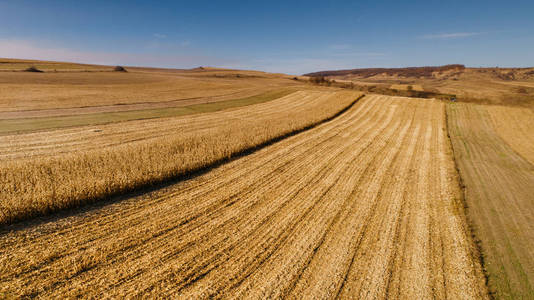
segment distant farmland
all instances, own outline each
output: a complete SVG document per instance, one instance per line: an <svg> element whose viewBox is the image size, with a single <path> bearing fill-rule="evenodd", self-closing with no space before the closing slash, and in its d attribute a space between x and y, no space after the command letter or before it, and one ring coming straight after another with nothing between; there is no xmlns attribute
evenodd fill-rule
<svg viewBox="0 0 534 300"><path fill-rule="evenodd" d="M0 205L3 209L0 223L9 222L13 219L20 219L82 204L178 176L199 169L276 138L301 129L333 116L356 101L360 94L355 92L297 92L275 101L239 109L178 119L168 119L115 124L94 128L88 127L23 135L1 136L0 157L4 158L0 163L0 175L3 185Z"/></svg>
<svg viewBox="0 0 534 300"><path fill-rule="evenodd" d="M534 68L468 68L462 65L444 65L446 66L426 67L394 68L371 68L323 71L306 74L308 76L318 76L346 84L352 84L352 88L362 91L379 93L386 88L405 90L407 86L412 86L413 90L423 90L427 92L455 95L458 101L465 102L527 107L534 110Z"/></svg>

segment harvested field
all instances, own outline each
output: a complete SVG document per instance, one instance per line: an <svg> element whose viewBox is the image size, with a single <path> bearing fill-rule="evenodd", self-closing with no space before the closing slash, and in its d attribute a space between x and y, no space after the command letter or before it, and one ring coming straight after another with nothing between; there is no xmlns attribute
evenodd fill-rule
<svg viewBox="0 0 534 300"><path fill-rule="evenodd" d="M0 59L0 119L47 117L62 115L72 115L105 112L112 112L173 107L243 98L282 88L303 87L302 83L292 80L286 75L266 73L257 71L244 71L220 69L185 70L167 70L144 68L128 68L128 73L107 71L99 71L79 72L86 65L55 63L51 65L62 65L69 70L54 72L46 68L44 73L18 72L2 72L1 68L11 64L2 64ZM94 67L112 69L108 66L92 66ZM18 67L23 70L25 63ZM43 66L50 62L43 62Z"/></svg>
<svg viewBox="0 0 534 300"><path fill-rule="evenodd" d="M184 175L229 158L239 153L315 124L333 116L350 106L362 94L348 91L333 92L301 91L266 103L225 111L174 118L127 122L97 127L82 127L44 132L4 136L0 137L0 191L0 224L86 203Z"/></svg>
<svg viewBox="0 0 534 300"><path fill-rule="evenodd" d="M3 92L0 96L0 111L6 112L51 109L93 107L113 105L122 105L117 108L121 109L123 104L186 100L190 98L196 98L230 94L235 97L235 92L242 91L250 86L221 81L205 81L173 76L166 76L150 73L87 73L0 73L0 83Z"/></svg>
<svg viewBox="0 0 534 300"><path fill-rule="evenodd" d="M186 99L155 102L144 102L129 104L121 104L96 106L89 106L74 108L60 108L52 109L30 110L14 111L0 112L0 119L3 121L8 121L24 119L39 120L54 117L56 118L68 116L81 118L79 116L108 113L134 112L156 110L167 111L178 108L185 108L197 105L219 104L221 103L247 99L269 97L269 96L297 90L293 88L283 89L285 88L277 89L277 88L263 92L258 93L243 98L239 98L241 93L232 93L209 97L204 97L190 98ZM248 95L252 93L248 91L244 94ZM66 119L57 119L61 121Z"/></svg>
<svg viewBox="0 0 534 300"><path fill-rule="evenodd" d="M488 106L487 109L491 117L495 130L503 140L509 144L514 150L533 165L534 165L534 111L526 108L495 106Z"/></svg>
<svg viewBox="0 0 534 300"><path fill-rule="evenodd" d="M202 297L249 298L303 297L312 298L420 298L482 299L487 298L482 272L463 212L463 204L446 129L444 104L439 101L375 96L364 98L340 117L222 166L202 176L144 195L64 218L50 218L49 222L20 225L0 233L0 292L14 297L36 296L45 298L82 296L90 298L150 296L192 298Z"/></svg>
<svg viewBox="0 0 534 300"><path fill-rule="evenodd" d="M480 242L489 279L489 287L499 299L534 299L534 291L534 165L527 160L530 156L533 148L532 131L529 132L528 112L520 109L456 103L448 105L449 130L460 173L465 185L465 194L468 207L468 214L474 225L474 231Z"/></svg>
<svg viewBox="0 0 534 300"><path fill-rule="evenodd" d="M293 89L283 89L281 90L273 90L248 97L228 100L209 101L205 99L206 103L199 103L198 99L188 101L184 101L179 104L173 103L166 103L161 107L155 103L134 105L138 108L145 108L140 110L132 110L122 109L117 112L114 106L94 107L89 107L87 110L83 109L55 109L53 114L48 110L35 111L31 112L39 116L42 112L46 115L53 115L48 117L27 117L31 113L27 111L20 115L25 118L3 119L2 121L1 117L12 113L0 113L0 134L17 132L17 133L67 127L104 124L116 122L121 122L135 120L173 117L210 112L265 102L273 100L289 94L296 91ZM198 103L194 104L185 105L188 103ZM132 109L133 105L127 105ZM16 116L20 112L14 112ZM74 115L67 115L70 113Z"/></svg>

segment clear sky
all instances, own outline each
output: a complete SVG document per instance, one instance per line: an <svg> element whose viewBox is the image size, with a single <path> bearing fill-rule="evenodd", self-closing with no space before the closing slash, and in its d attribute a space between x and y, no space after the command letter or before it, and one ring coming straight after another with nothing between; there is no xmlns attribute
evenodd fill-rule
<svg viewBox="0 0 534 300"><path fill-rule="evenodd" d="M534 66L534 1L469 1L327 1L110 1L48 1L0 0L0 57L29 58L93 63L186 68L201 66L211 66L261 70L297 74L320 70L365 67L390 67L436 65L460 63L470 66Z"/></svg>

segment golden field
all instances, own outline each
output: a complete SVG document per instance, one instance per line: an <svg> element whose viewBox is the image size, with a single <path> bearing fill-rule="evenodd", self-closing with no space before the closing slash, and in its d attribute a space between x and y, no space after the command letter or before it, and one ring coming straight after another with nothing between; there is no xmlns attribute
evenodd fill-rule
<svg viewBox="0 0 534 300"><path fill-rule="evenodd" d="M62 67L55 72L43 62L29 63L24 61L15 63L1 63L6 59L0 59L0 65L4 68L10 66L14 70L9 71L0 69L0 118L5 119L85 114L99 112L111 112L157 108L177 107L202 103L206 103L247 97L278 88L293 86L303 86L303 84L292 80L287 75L266 73L257 71L243 71L209 68L182 70L143 68L126 68L129 72L112 72L113 67L91 66L87 69L82 65L59 63L53 64ZM31 65L42 68L43 73L22 72Z"/></svg>
<svg viewBox="0 0 534 300"><path fill-rule="evenodd" d="M0 224L82 204L153 184L197 170L273 139L314 124L334 115L353 103L360 95L355 92L297 92L270 102L234 110L175 119L156 120L154 124L144 121L105 126L98 130L83 127L73 130L62 130L43 133L0 137L3 143L0 165L1 196L0 201L1 213ZM27 153L20 158L19 153Z"/></svg>
<svg viewBox="0 0 534 300"><path fill-rule="evenodd" d="M255 104L261 103L273 100L299 90L293 87L270 90L242 98L223 100L211 102L191 104L173 107L157 107L151 104L146 108L139 110L108 111L109 107L90 108L91 112L80 113L78 109L73 109L76 111L74 115L69 115L71 109L63 109L51 110L55 114L50 114L50 110L42 111L38 110L29 112L24 112L24 116L19 115L18 117L10 119L0 119L0 135L6 134L41 131L59 128L84 126L87 125L99 125L136 120L141 120L174 117L217 111ZM40 115L44 113L49 116L37 117L30 117L27 115ZM14 117L10 112L6 112L10 117Z"/></svg>
<svg viewBox="0 0 534 300"><path fill-rule="evenodd" d="M352 298L443 298L484 299L488 297L480 264L462 211L463 205L459 199L460 190L445 127L445 105L438 101L376 96L367 96L336 119L241 158L197 178L93 211L36 226L33 231L19 230L0 236L0 242L5 245L0 252L0 291L13 296L118 298L123 297L220 298Z"/></svg>
<svg viewBox="0 0 534 300"><path fill-rule="evenodd" d="M114 67L38 61L0 59L0 298L143 298L197 298L428 299L529 299L534 297L534 201L534 109L532 69L473 69L454 65L443 68L364 69L358 76L332 76L338 84L264 72L206 68L183 70L127 67L128 72L113 72ZM356 91L352 83L364 86L379 85L398 92L408 89L456 94L459 102L380 95ZM43 73L23 72L32 65Z"/></svg>

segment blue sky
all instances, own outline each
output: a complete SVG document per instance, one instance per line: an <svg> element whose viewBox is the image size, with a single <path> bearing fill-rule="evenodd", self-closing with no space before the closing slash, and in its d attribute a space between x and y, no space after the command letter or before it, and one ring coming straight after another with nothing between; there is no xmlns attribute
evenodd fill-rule
<svg viewBox="0 0 534 300"><path fill-rule="evenodd" d="M15 1L0 1L0 57L29 58L109 64L188 68L199 66L212 66L251 69L298 74L320 70L365 67L392 67L434 65L461 63L471 66L534 66L534 1L277 1Z"/></svg>

